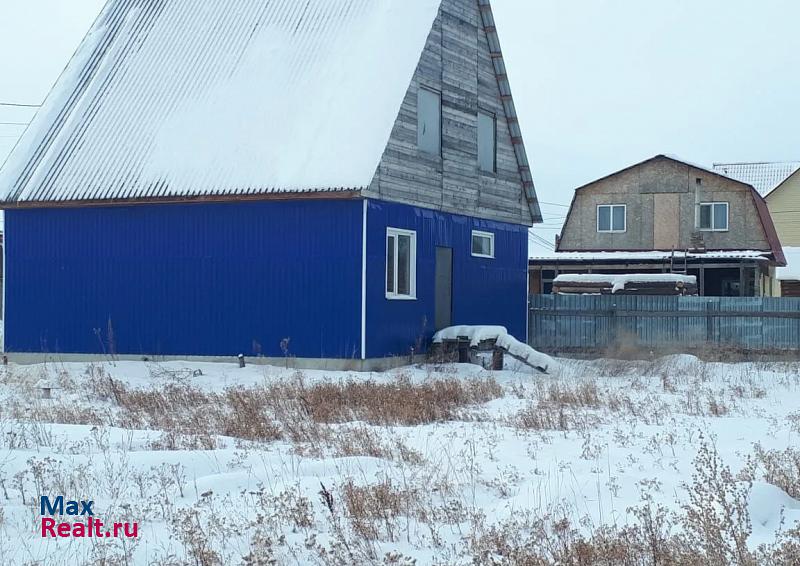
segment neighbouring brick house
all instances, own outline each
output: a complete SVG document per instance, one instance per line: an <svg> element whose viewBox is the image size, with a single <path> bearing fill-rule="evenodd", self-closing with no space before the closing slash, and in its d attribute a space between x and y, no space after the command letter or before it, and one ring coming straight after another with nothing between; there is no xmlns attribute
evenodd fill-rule
<svg viewBox="0 0 800 566"><path fill-rule="evenodd" d="M664 155L659 155L597 180L577 189L555 252L546 256L532 258L530 262L530 293L551 293L553 278L562 273L678 273L696 276L701 296L753 296L778 295L774 269L786 263L781 245L764 199L753 186L706 168Z"/></svg>

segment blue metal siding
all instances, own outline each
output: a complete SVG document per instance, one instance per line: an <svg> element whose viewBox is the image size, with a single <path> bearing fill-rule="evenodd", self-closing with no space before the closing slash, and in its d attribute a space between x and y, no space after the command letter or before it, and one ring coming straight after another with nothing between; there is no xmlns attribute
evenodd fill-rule
<svg viewBox="0 0 800 566"><path fill-rule="evenodd" d="M94 329L100 329L105 338L110 319L117 353L123 354L164 355L252 355L257 342L265 356L281 356L280 340L290 337L290 354L300 357L360 358L361 319L361 201L325 201L282 201L227 204L153 205L72 209L6 211L7 257L7 283L6 350L12 352L98 353L103 349Z"/></svg>
<svg viewBox="0 0 800 566"><path fill-rule="evenodd" d="M435 251L437 246L453 248L453 324L489 324L506 326L513 335L522 340L526 338L527 302L527 227L478 219L403 205L370 200L367 225L367 328L366 337L368 357L407 355L412 347L423 346L433 334L435 315ZM417 234L417 301L388 300L385 295L385 244L387 227L414 230ZM495 233L495 259L476 258L471 256L471 233L473 229Z"/></svg>

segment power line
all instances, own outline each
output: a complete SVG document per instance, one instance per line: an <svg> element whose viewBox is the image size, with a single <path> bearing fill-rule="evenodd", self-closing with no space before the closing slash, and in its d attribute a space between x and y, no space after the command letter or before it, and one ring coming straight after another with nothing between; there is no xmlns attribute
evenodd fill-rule
<svg viewBox="0 0 800 566"><path fill-rule="evenodd" d="M0 106L13 107L34 108L38 108L42 106L42 104L30 104L18 103L4 102L0 102Z"/></svg>
<svg viewBox="0 0 800 566"><path fill-rule="evenodd" d="M532 241L535 244L546 247L548 249L554 249L554 247L553 243L547 241L542 239L533 238Z"/></svg>
<svg viewBox="0 0 800 566"><path fill-rule="evenodd" d="M549 241L543 237L535 233L531 232L531 237L549 243Z"/></svg>
<svg viewBox="0 0 800 566"><path fill-rule="evenodd" d="M30 122L0 122L0 125L22 126L26 126L30 124Z"/></svg>
<svg viewBox="0 0 800 566"><path fill-rule="evenodd" d="M534 243L545 246L548 250L554 250L555 248L554 244L532 232L529 232L529 242L532 238Z"/></svg>
<svg viewBox="0 0 800 566"><path fill-rule="evenodd" d="M538 200L539 204L543 204L545 205L561 207L566 208L571 208L569 207L571 206L562 204L549 202Z"/></svg>

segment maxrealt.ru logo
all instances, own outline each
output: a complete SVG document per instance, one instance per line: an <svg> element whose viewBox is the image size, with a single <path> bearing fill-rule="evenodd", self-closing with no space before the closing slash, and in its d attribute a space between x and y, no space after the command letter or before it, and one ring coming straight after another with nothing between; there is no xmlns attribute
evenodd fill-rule
<svg viewBox="0 0 800 566"><path fill-rule="evenodd" d="M40 502L40 513L42 517L41 530L43 538L138 538L138 523L113 523L107 526L94 516L93 501L79 501L65 500L63 496L57 496L51 501L49 497L42 496ZM85 522L74 521L78 517L85 517ZM55 517L60 517L62 521L57 521Z"/></svg>

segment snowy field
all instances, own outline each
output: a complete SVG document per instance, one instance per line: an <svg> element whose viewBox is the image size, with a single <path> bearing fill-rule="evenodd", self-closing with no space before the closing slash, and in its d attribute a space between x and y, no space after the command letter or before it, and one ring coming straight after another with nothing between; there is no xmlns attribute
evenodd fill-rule
<svg viewBox="0 0 800 566"><path fill-rule="evenodd" d="M670 357L652 362L564 361L547 376L516 366L494 373L469 365L428 365L375 374L305 371L256 365L131 362L8 366L0 376L0 564L190 564L451 565L620 564L796 564L800 558L800 363L707 364L690 357ZM91 502L97 520L138 524L138 538L42 538L41 495ZM42 386L53 386L48 400Z"/></svg>

